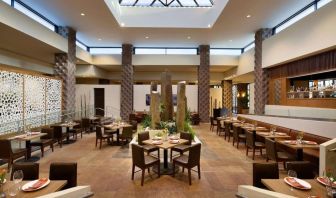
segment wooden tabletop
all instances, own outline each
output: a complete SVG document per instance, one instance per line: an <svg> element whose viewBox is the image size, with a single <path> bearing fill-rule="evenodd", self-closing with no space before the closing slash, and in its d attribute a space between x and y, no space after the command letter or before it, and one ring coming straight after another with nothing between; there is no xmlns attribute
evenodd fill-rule
<svg viewBox="0 0 336 198"><path fill-rule="evenodd" d="M45 133L38 133L29 135L25 134L19 135L9 138L11 140L15 140L28 141L38 138L42 137L43 136L48 135Z"/></svg>
<svg viewBox="0 0 336 198"><path fill-rule="evenodd" d="M20 190L15 197L24 198L34 198L40 196L49 194L55 192L60 191L67 183L67 181L65 180L51 180L50 184L44 188L37 191L31 192L25 192ZM4 186L4 193L5 191L7 195L9 190L12 186L13 188L14 183L13 181L7 181ZM21 181L21 186L22 186L30 181L23 181L22 183ZM8 196L9 198L9 195Z"/></svg>
<svg viewBox="0 0 336 198"><path fill-rule="evenodd" d="M63 123L59 124L59 126L64 127L72 127L80 125L79 123L73 122L71 123Z"/></svg>
<svg viewBox="0 0 336 198"><path fill-rule="evenodd" d="M170 140L166 141L163 141L163 143L158 145L157 144L153 144L153 140L146 140L142 142L145 144L153 145L162 149L167 149L177 146L175 145L183 144L188 142L188 140L183 139L179 139L179 143L173 144L168 141Z"/></svg>
<svg viewBox="0 0 336 198"><path fill-rule="evenodd" d="M281 144L289 147L295 149L301 149L308 148L315 149L319 149L319 144L314 145L306 144L291 144L284 142L287 140L278 140L277 142ZM293 141L297 141L295 140L290 140Z"/></svg>
<svg viewBox="0 0 336 198"><path fill-rule="evenodd" d="M306 198L310 196L317 196L321 198L327 198L326 190L325 186L317 182L317 181L313 179L305 180L313 187L309 190L303 190L295 189L291 192L291 187L287 184L285 183L283 179L262 179L262 183L270 190L281 193L297 197L301 197Z"/></svg>
<svg viewBox="0 0 336 198"><path fill-rule="evenodd" d="M120 129L124 127L128 127L133 126L127 123L125 124L114 124L104 125L104 127L110 129L115 130Z"/></svg>
<svg viewBox="0 0 336 198"><path fill-rule="evenodd" d="M270 132L265 132L257 131L256 134L263 137L268 138L274 139L273 138L279 139L283 139L290 138L290 136L289 135L285 133L275 132L275 134L274 134Z"/></svg>

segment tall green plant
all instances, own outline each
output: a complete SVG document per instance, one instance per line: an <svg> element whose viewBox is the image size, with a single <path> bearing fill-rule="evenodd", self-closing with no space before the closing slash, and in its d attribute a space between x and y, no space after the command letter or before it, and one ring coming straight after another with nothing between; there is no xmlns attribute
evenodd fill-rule
<svg viewBox="0 0 336 198"><path fill-rule="evenodd" d="M184 131L187 132L191 133L192 137L193 141L194 140L195 134L195 132L193 128L192 127L190 122L185 122L184 125Z"/></svg>
<svg viewBox="0 0 336 198"><path fill-rule="evenodd" d="M144 128L151 127L151 121L152 123L151 116L150 115L146 115L143 120L141 124L143 127Z"/></svg>

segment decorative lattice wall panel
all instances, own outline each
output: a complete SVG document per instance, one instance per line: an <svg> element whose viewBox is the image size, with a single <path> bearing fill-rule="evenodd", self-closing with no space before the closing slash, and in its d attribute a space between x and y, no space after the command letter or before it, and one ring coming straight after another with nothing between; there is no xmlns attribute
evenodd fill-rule
<svg viewBox="0 0 336 198"><path fill-rule="evenodd" d="M0 133L8 133L22 126L23 112L23 78L22 74L12 72L4 71L0 71L0 129Z"/></svg>
<svg viewBox="0 0 336 198"><path fill-rule="evenodd" d="M46 97L46 93L45 88L46 82L45 78L41 77L33 76L29 75L25 75L24 80L24 107L25 111L24 115L25 121L25 125L30 125L31 127L35 127L43 125L45 122L45 111L46 107L45 103Z"/></svg>
<svg viewBox="0 0 336 198"><path fill-rule="evenodd" d="M47 124L51 124L56 123L61 121L61 117L62 95L61 97L62 89L62 84L60 80L50 79L46 79L46 122Z"/></svg>

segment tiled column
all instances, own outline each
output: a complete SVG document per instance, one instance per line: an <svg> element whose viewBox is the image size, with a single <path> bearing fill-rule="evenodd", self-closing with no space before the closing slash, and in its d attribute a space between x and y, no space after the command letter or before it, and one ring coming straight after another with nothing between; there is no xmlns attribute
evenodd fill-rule
<svg viewBox="0 0 336 198"><path fill-rule="evenodd" d="M232 112L233 99L232 94L232 80L226 80L222 81L222 106L227 109L229 114L233 113Z"/></svg>
<svg viewBox="0 0 336 198"><path fill-rule="evenodd" d="M254 55L255 61L254 71L255 73L255 97L254 95L255 103L255 114L259 115L264 114L265 110L265 105L267 104L268 98L268 84L269 78L268 80L267 70L263 69L262 66L262 46L263 40L267 39L268 38L272 35L272 29L259 29L255 34L255 57Z"/></svg>
<svg viewBox="0 0 336 198"><path fill-rule="evenodd" d="M210 61L210 46L208 45L199 45L200 64L198 68L198 110L200 118L202 122L209 122L209 110L210 84L210 77L209 73Z"/></svg>
<svg viewBox="0 0 336 198"><path fill-rule="evenodd" d="M74 29L67 27L63 27L59 30L63 30L58 33L68 39L68 53L63 53L55 54L55 61L54 74L62 79L63 83L62 96L62 110L69 111L75 111L75 100L76 96L75 94L76 86L75 88L76 81L75 77L76 67L76 32Z"/></svg>
<svg viewBox="0 0 336 198"><path fill-rule="evenodd" d="M120 106L121 118L124 120L128 120L130 114L132 113L133 109L133 76L134 74L132 62L133 48L134 47L130 44L123 44L122 47L122 66L121 87L121 99Z"/></svg>

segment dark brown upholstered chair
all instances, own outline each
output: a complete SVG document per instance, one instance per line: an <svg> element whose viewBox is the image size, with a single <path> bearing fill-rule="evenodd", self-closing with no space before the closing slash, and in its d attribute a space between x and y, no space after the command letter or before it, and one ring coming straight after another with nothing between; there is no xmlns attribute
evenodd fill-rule
<svg viewBox="0 0 336 198"><path fill-rule="evenodd" d="M122 134L120 135L120 139L125 140L125 144L129 143L128 142L128 140L132 140L133 136L133 127L131 126L127 127L123 127Z"/></svg>
<svg viewBox="0 0 336 198"><path fill-rule="evenodd" d="M136 120L131 120L130 123L132 126L132 131L135 132L137 131L137 124L138 124Z"/></svg>
<svg viewBox="0 0 336 198"><path fill-rule="evenodd" d="M225 137L225 129L222 125L221 121L218 120L216 123L217 125L217 132L216 130L217 134L218 135L220 136L223 132Z"/></svg>
<svg viewBox="0 0 336 198"><path fill-rule="evenodd" d="M175 177L175 165L182 166L183 169L182 170L184 173L184 168L187 168L188 170L189 185L191 185L191 169L196 166L198 167L198 175L199 179L201 179L200 166L200 158L201 148L201 144L196 144L192 146L191 146L189 150L189 154L188 156L184 155L182 155L178 157L173 159L173 168L174 172L173 173L173 177Z"/></svg>
<svg viewBox="0 0 336 198"><path fill-rule="evenodd" d="M189 141L188 142L184 144L175 145L177 146L171 148L170 157L170 158L172 162L173 155L173 151L180 153L181 156L183 153L188 151L192 143L192 134L187 132L181 132L180 135L180 139L184 139Z"/></svg>
<svg viewBox="0 0 336 198"><path fill-rule="evenodd" d="M213 118L215 117L210 117L210 130L213 131L215 126L217 125L217 121Z"/></svg>
<svg viewBox="0 0 336 198"><path fill-rule="evenodd" d="M78 186L77 185L77 163L51 163L50 166L49 175L49 179L52 180L67 180L67 183L65 187L63 187L63 190L66 189L74 187Z"/></svg>
<svg viewBox="0 0 336 198"><path fill-rule="evenodd" d="M293 170L297 173L297 177L301 179L314 179L315 177L315 172L314 167L312 163L308 161L291 161L286 163L287 167L287 170Z"/></svg>
<svg viewBox="0 0 336 198"><path fill-rule="evenodd" d="M266 160L268 163L268 160L273 160L277 162L283 162L284 169L286 168L285 163L288 161L292 161L296 158L290 154L286 152L278 151L276 146L276 142L270 139L266 138L265 140L266 154Z"/></svg>
<svg viewBox="0 0 336 198"><path fill-rule="evenodd" d="M41 156L44 157L44 148L48 146L51 148L52 152L54 151L54 129L52 128L42 128L41 131L41 133L46 133L47 135L40 137L40 140L38 140L31 142L31 146L41 147L40 148L41 152Z"/></svg>
<svg viewBox="0 0 336 198"><path fill-rule="evenodd" d="M142 172L141 187L142 185L143 187L145 170L148 169L148 172L150 172L150 167L157 165L158 169L158 177L160 177L160 161L159 159L149 155L144 156L144 148L141 146L136 144L132 144L132 180L134 180L135 166L136 166L141 169Z"/></svg>
<svg viewBox="0 0 336 198"><path fill-rule="evenodd" d="M82 139L83 135L83 131L81 125L81 123L78 123L80 124L75 126L71 129L69 129L69 133L72 134L73 138L73 139L77 139L77 135L80 134Z"/></svg>
<svg viewBox="0 0 336 198"><path fill-rule="evenodd" d="M8 162L8 173L10 170L14 160L19 158L21 157L25 157L26 160L27 158L27 151L25 148L21 149L12 149L11 145L11 141L9 140L4 139L0 139L0 159L4 160Z"/></svg>
<svg viewBox="0 0 336 198"><path fill-rule="evenodd" d="M249 149L252 149L253 153L252 159L254 160L255 155L255 151L257 148L260 152L260 155L262 155L262 149L265 148L265 144L261 142L257 141L256 140L256 132L254 131L252 132L245 130L246 138L246 156L248 155Z"/></svg>
<svg viewBox="0 0 336 198"><path fill-rule="evenodd" d="M23 174L23 180L34 180L39 179L39 165L38 163L24 162L22 163L14 163L12 168L11 175L11 180L13 180L13 176L14 172L18 170L22 170Z"/></svg>
<svg viewBox="0 0 336 198"><path fill-rule="evenodd" d="M159 148L158 148L153 145L147 145L143 143L143 141L148 140L150 139L149 132L145 132L147 131L139 133L138 134L138 141L139 145L141 145L146 153L149 155L149 153L157 151L158 153L158 157L160 160L160 152Z"/></svg>
<svg viewBox="0 0 336 198"><path fill-rule="evenodd" d="M96 143L95 145L97 148L98 140L100 141L99 149L101 149L103 139L104 140L108 140L113 138L113 134L107 134L109 135L103 134L102 129L102 127L101 126L97 126L96 129Z"/></svg>
<svg viewBox="0 0 336 198"><path fill-rule="evenodd" d="M239 145L240 142L244 142L245 146L246 144L246 136L244 132L246 130L244 130L239 126L233 125L233 140L232 145L234 146L235 141L237 143L236 145L238 149Z"/></svg>
<svg viewBox="0 0 336 198"><path fill-rule="evenodd" d="M279 179L279 176L278 163L253 163L253 186L260 188L262 188L267 189L265 185L260 181L263 179Z"/></svg>
<svg viewBox="0 0 336 198"><path fill-rule="evenodd" d="M224 121L225 136L224 138L226 139L227 136L228 138L229 143L230 141L230 137L232 136L233 138L233 131L231 127L233 125L231 123Z"/></svg>
<svg viewBox="0 0 336 198"><path fill-rule="evenodd" d="M90 126L90 119L88 118L82 118L81 123L82 131L87 132L85 133L89 133L91 131Z"/></svg>
<svg viewBox="0 0 336 198"><path fill-rule="evenodd" d="M68 136L69 138L69 133L63 133L62 128L61 126L53 126L54 130L54 137L57 141L60 146L60 148L62 148L63 140L67 138Z"/></svg>

